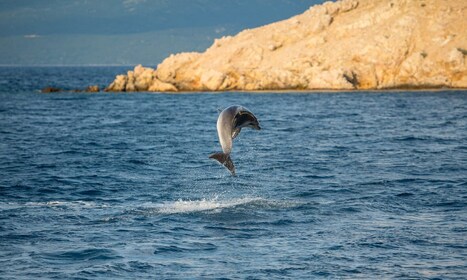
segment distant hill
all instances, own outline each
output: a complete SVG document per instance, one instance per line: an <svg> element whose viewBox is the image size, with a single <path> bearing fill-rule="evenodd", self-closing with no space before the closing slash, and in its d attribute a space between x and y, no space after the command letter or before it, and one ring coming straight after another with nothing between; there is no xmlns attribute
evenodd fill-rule
<svg viewBox="0 0 467 280"><path fill-rule="evenodd" d="M467 67L465 59L467 52L467 0L421 0L417 1L401 0L344 0L315 6L303 13L286 20L253 29L247 29L232 37L222 37L203 53L194 52L172 55L159 64L156 70L139 66L125 75L118 76L108 89L116 91L208 91L231 90L285 90L417 88L467 88Z"/></svg>

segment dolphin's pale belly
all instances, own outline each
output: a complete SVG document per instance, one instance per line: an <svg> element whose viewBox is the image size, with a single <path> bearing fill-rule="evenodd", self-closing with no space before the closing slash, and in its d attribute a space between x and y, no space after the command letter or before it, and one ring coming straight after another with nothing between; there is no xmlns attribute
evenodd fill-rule
<svg viewBox="0 0 467 280"><path fill-rule="evenodd" d="M232 121L233 117L231 113L224 110L219 116L217 123L217 130L220 144L221 144L222 149L225 154L230 154L232 149L232 129L233 131L232 125Z"/></svg>

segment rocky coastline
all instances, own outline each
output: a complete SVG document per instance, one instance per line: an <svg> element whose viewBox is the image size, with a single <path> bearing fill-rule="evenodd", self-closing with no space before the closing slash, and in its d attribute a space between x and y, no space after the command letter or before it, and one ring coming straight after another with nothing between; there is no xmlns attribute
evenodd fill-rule
<svg viewBox="0 0 467 280"><path fill-rule="evenodd" d="M467 53L467 0L343 0L314 6L303 13L286 20L253 29L245 30L234 36L223 37L214 41L213 45L203 53L181 53L169 56L154 69L140 65L123 75L119 75L104 91L117 92L133 92L137 91L162 92L211 91L354 90L412 89L435 88L467 88L467 66L465 61Z"/></svg>

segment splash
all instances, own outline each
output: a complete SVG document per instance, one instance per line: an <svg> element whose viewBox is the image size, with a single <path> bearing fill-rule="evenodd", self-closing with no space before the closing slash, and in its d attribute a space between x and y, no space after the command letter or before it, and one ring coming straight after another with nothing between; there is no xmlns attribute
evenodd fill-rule
<svg viewBox="0 0 467 280"><path fill-rule="evenodd" d="M264 199L254 197L252 198L241 198L229 200L218 200L218 198L211 199L189 200L185 200L181 199L177 201L173 202L168 202L163 204L158 207L156 211L160 213L167 214L187 213L207 211L220 211L227 208L232 208L243 205L247 205L253 203L262 201Z"/></svg>
<svg viewBox="0 0 467 280"><path fill-rule="evenodd" d="M156 206L153 211L157 213L164 214L192 213L196 212L211 211L216 213L226 209L238 207L258 208L265 209L282 209L300 206L303 203L295 201L281 201L265 199L260 197L249 197L226 199L222 200L217 197L210 199L188 200L180 199L174 202L167 202Z"/></svg>

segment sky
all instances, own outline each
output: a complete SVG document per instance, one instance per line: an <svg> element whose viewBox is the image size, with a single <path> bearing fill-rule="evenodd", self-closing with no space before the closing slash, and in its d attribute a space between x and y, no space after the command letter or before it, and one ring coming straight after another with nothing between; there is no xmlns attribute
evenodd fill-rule
<svg viewBox="0 0 467 280"><path fill-rule="evenodd" d="M244 29L257 27L302 13L311 6L324 2L324 0L0 0L0 65L131 65L142 64L146 66L155 66L170 54L185 51L203 51L211 45L214 39L227 35L234 35Z"/></svg>

